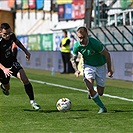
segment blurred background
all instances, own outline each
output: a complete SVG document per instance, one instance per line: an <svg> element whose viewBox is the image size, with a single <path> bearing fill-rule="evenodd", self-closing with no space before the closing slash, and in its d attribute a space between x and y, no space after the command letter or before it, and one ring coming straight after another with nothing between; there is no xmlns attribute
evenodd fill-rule
<svg viewBox="0 0 133 133"><path fill-rule="evenodd" d="M113 67L115 72L114 77L116 79L121 79L126 80L133 81L133 25L133 0L0 0L0 23L6 22L10 24L13 30L17 37L23 44L27 49L31 51L32 55L32 60L28 63L23 57L23 53L19 49L18 59L23 66L27 68L31 68L47 70L53 70L57 72L61 72L63 68L61 55L60 54L60 42L63 37L62 30L65 29L68 31L68 35L71 40L71 51L74 44L77 39L75 34L76 30L79 26L85 26L88 28L89 34L98 39L105 47L111 54L113 61Z"/></svg>

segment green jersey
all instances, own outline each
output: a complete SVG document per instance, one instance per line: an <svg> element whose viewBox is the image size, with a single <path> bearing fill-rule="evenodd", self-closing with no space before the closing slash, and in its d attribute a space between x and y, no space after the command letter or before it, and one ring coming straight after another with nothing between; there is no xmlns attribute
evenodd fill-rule
<svg viewBox="0 0 133 133"><path fill-rule="evenodd" d="M101 66L105 64L106 62L105 56L100 54L100 52L102 52L104 48L102 44L101 45L100 41L96 40L97 39L90 37L92 36L88 36L89 42L86 46L82 46L78 40L74 45L73 49L73 53L76 57L78 54L78 52L81 53L84 61L84 65L85 64L92 66Z"/></svg>

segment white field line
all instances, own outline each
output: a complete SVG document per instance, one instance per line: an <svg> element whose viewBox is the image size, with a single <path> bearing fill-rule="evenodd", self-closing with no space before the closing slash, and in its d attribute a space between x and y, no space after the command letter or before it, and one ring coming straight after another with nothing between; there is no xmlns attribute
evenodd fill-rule
<svg viewBox="0 0 133 133"><path fill-rule="evenodd" d="M57 84L50 83L36 80L30 79L28 79L32 82L39 83L40 84L44 84L52 86L54 86L67 89L78 91L82 92L86 92L86 93L89 91L85 90L84 90L76 88L66 86ZM121 97L109 95L110 94L104 94L102 95L108 97L122 100L129 101L133 102L133 99L129 99Z"/></svg>

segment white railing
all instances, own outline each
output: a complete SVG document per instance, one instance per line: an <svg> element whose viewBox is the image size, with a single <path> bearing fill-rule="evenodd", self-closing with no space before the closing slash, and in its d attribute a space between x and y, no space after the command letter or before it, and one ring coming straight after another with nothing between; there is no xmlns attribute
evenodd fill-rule
<svg viewBox="0 0 133 133"><path fill-rule="evenodd" d="M128 9L126 10L125 10L115 14L108 15L108 24L106 25L111 25L115 24L116 27L121 19L122 22L122 25L128 25L132 26L133 22L133 9ZM118 16L119 16L122 15L120 20L119 18L118 20ZM113 18L115 19L110 19Z"/></svg>

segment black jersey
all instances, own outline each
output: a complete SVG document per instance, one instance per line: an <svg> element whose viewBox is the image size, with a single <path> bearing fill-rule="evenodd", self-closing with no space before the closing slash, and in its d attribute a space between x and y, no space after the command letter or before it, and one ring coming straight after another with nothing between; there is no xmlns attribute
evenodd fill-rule
<svg viewBox="0 0 133 133"><path fill-rule="evenodd" d="M17 39L14 33L13 32L10 36L10 39L8 40L3 39L0 35L0 63L4 66L8 68L12 66L13 64L13 62L18 61L16 60L18 59L14 58L12 50L12 46L13 42L15 42Z"/></svg>

